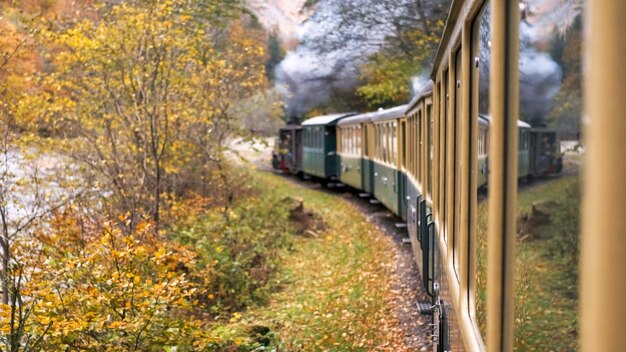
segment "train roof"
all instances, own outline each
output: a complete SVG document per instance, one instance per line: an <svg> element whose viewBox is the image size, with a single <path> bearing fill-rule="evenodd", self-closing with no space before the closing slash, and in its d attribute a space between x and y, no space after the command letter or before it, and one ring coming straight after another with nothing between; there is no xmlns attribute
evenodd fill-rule
<svg viewBox="0 0 626 352"><path fill-rule="evenodd" d="M517 126L523 128L532 128L532 126L524 121L518 120L517 122ZM481 119L486 120L490 125L491 123L491 116L489 115L479 114L479 119Z"/></svg>
<svg viewBox="0 0 626 352"><path fill-rule="evenodd" d="M339 126L357 124L365 122L377 121L400 118L404 116L404 112L406 109L406 105L397 106L397 107L365 113L354 116L340 120L338 123Z"/></svg>
<svg viewBox="0 0 626 352"><path fill-rule="evenodd" d="M434 84L432 80L429 80L415 96L406 106L407 108L405 112L406 113L407 113L415 107L422 98L432 94Z"/></svg>
<svg viewBox="0 0 626 352"><path fill-rule="evenodd" d="M348 112L346 113L340 113L320 116L314 117L310 119L306 120L302 123L302 126L320 125L324 125L331 124L340 119L357 114L354 112Z"/></svg>
<svg viewBox="0 0 626 352"><path fill-rule="evenodd" d="M301 125L293 124L288 124L290 125L286 125L279 128L279 130L297 130L302 128L302 126Z"/></svg>

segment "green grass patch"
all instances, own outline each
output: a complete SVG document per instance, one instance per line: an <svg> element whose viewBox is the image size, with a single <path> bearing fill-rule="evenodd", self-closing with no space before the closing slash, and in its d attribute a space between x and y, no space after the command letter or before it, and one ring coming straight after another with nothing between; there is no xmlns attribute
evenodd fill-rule
<svg viewBox="0 0 626 352"><path fill-rule="evenodd" d="M577 349L577 305L578 219L580 198L578 177L562 177L522 191L518 196L518 215L531 212L533 202L549 200L556 203L551 213L550 223L542 227L540 233L529 239L522 240L519 236L516 246L516 274L515 287L516 291L515 312L515 351L572 351ZM478 273L477 312L481 330L485 337L487 247L486 243L487 221L487 201L480 204L478 214Z"/></svg>
<svg viewBox="0 0 626 352"><path fill-rule="evenodd" d="M252 176L259 193L254 197L263 200L250 207L248 200L233 209L236 219L229 228L230 233L208 239L206 233L217 233L214 227L223 222L218 216L206 218L185 235L184 241L198 243L198 237L212 243L206 248L222 248L226 258L219 272L225 276L232 272L235 279L228 279L220 294L225 306L238 305L246 309L224 314L216 320L213 333L221 338L217 350L239 351L266 350L291 351L339 351L404 350L401 334L397 333L391 286L395 261L395 252L392 241L366 219L360 210L339 196L321 189L310 189L273 174L259 173ZM305 209L311 209L322 217L326 228L315 237L295 234L288 218L289 211L280 200L288 196L303 198ZM233 259L230 241L247 244L244 253L264 253L273 270L268 283L250 288L251 255L247 254L240 260ZM216 258L216 253L210 253L209 258ZM233 295L230 301L224 293ZM275 241L268 240L274 235Z"/></svg>

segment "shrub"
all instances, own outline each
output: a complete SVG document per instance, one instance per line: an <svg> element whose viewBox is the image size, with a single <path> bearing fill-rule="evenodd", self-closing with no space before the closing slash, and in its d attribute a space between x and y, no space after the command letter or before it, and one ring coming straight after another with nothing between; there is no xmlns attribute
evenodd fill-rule
<svg viewBox="0 0 626 352"><path fill-rule="evenodd" d="M272 288L271 279L280 266L280 250L288 245L289 234L293 231L288 218L289 213L284 204L271 194L261 196L257 195L248 197L229 210L225 217L222 209L213 209L191 222L183 221L185 225L172 230L172 239L195 248L199 255L197 265L201 267L211 267L211 273L214 277L211 282L208 305L214 313L231 312L242 309L251 304L264 302Z"/></svg>
<svg viewBox="0 0 626 352"><path fill-rule="evenodd" d="M578 179L574 182L568 184L563 195L559 201L559 206L555 208L551 216L552 221L549 231L546 232L552 235L548 242L548 254L561 257L564 269L565 278L574 289L572 291L575 295L578 278L579 247L580 211L581 194L580 193L580 182Z"/></svg>

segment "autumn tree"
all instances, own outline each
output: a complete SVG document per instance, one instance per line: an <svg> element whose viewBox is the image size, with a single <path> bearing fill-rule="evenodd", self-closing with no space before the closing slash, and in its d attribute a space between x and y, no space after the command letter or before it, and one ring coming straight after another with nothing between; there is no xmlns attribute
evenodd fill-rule
<svg viewBox="0 0 626 352"><path fill-rule="evenodd" d="M549 117L551 123L558 128L563 138L579 139L579 133L581 129L582 105L582 85L583 81L582 76L582 55L581 55L583 43L582 22L582 15L578 15L570 29L564 33L556 37L552 50L552 54L563 69L563 79L561 88L554 98L554 105Z"/></svg>
<svg viewBox="0 0 626 352"><path fill-rule="evenodd" d="M42 90L40 94L24 101L33 123L40 124L42 119L53 130L64 133L67 138L60 142L62 149L96 178L103 194L102 203L109 206L109 216L130 212L129 229L137 223L142 212L148 213L159 230L164 193L180 194L198 164L190 163L198 154L211 156L211 160L220 160L223 147L232 130L229 109L233 100L244 97L264 83L263 64L255 60L264 55L263 43L250 39L243 25L233 18L241 13L237 0L161 0L148 2L132 1L102 7L99 21L85 20L43 33L39 38L50 45L51 72L42 77Z"/></svg>
<svg viewBox="0 0 626 352"><path fill-rule="evenodd" d="M57 209L63 206L71 197L73 193L63 194L56 192L50 181L49 169L33 156L29 135L20 130L18 116L22 96L33 91L32 81L23 78L33 74L38 68L38 58L32 37L38 30L38 15L7 4L0 4L0 8L6 17L0 17L0 293L0 349L14 352L39 350L42 334L25 335L24 331L29 322L32 311L32 302L26 294L25 287L30 278L29 271L23 260L24 256L37 253L38 247L32 243L32 233L39 226Z"/></svg>

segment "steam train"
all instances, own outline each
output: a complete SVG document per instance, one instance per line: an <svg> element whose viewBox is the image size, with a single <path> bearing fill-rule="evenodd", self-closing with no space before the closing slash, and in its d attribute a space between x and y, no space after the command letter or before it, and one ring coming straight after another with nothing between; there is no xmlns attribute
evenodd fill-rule
<svg viewBox="0 0 626 352"><path fill-rule="evenodd" d="M443 263L436 263L435 258L441 257L433 243L436 229L433 219L433 206L440 206L451 213L446 215L451 218L453 210L434 202L433 188L447 184L454 175L453 170L440 169L437 181L433 174L438 162L435 156L435 148L445 148L440 136L446 136L445 131L435 131L435 117L433 113L433 85L431 81L424 91L408 104L389 109L360 114L352 113L340 113L315 117L305 121L300 125L289 125L280 129L272 155L273 167L287 173L315 178L323 183L338 182L371 195L392 212L406 222L414 254L427 292L432 296L436 295L436 286L446 287L441 277ZM562 159L559 153L559 138L556 130L544 127L534 128L522 121L517 121L518 133L518 178L539 177L552 175L562 170ZM477 177L476 188L487 187L488 173L489 137L491 117L479 114L477 121L477 131L475 143L477 150L476 165ZM431 314L431 302L423 302L421 308L422 312ZM449 195L451 203L459 195ZM456 166L461 160L454 156Z"/></svg>
<svg viewBox="0 0 626 352"><path fill-rule="evenodd" d="M512 351L514 343L514 290L517 190L519 178L548 175L559 172L562 163L558 151L558 135L549 128L534 128L518 120L519 102L519 25L522 15L519 1L454 0L433 63L430 85L407 105L366 114L346 113L321 116L281 129L273 160L274 167L296 174L309 175L325 182L335 180L369 193L406 222L411 243L429 301L417 303L421 313L429 316L433 351ZM622 214L626 198L626 166L614 163L626 154L623 136L626 126L623 114L626 110L626 68L623 64L623 50L626 40L620 33L626 6L622 0L585 1L585 9L590 29L586 31L585 58L594 63L585 70L585 105L592 127L586 126L586 147L588 151L584 172L581 278L581 349L587 351L619 351L626 343L623 327L626 323L626 279L621 271L626 265L626 239L623 235L626 219ZM489 186L487 250L486 330L481 330L477 310L477 188ZM480 80L485 59L489 60L489 79Z"/></svg>

